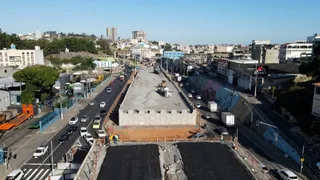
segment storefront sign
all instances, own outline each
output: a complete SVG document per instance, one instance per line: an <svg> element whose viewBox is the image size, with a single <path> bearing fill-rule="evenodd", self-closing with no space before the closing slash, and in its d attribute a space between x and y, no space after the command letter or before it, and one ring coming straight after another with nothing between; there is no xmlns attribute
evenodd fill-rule
<svg viewBox="0 0 320 180"><path fill-rule="evenodd" d="M256 70L254 70L253 75L260 77L263 76L267 76L268 74L268 67L266 66L258 66Z"/></svg>

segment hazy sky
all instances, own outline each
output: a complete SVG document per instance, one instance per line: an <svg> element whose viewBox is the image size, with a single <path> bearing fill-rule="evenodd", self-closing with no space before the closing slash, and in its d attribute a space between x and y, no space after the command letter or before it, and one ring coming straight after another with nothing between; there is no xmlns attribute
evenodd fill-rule
<svg viewBox="0 0 320 180"><path fill-rule="evenodd" d="M69 32L80 33L84 32L88 34L105 35L105 28L114 26L118 28L118 35L122 38L130 37L133 30L144 30L147 34L148 40L161 40L169 42L196 44L240 43L249 44L253 39L260 40L271 40L272 43L278 43L291 42L295 40L303 40L307 37L316 33L320 33L320 0L156 0L123 0L119 1L101 0L29 0L6 1L4 0L0 2L0 28L4 31L11 33L24 33L38 31L55 30L59 32Z"/></svg>

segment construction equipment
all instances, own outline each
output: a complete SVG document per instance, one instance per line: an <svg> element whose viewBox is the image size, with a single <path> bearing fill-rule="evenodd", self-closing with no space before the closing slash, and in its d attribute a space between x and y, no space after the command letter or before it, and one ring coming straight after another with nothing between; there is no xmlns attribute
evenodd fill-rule
<svg viewBox="0 0 320 180"><path fill-rule="evenodd" d="M6 131L14 127L16 127L23 123L25 121L29 119L33 118L34 112L33 105L31 104L22 104L22 113L13 119L1 125L0 126L0 131Z"/></svg>

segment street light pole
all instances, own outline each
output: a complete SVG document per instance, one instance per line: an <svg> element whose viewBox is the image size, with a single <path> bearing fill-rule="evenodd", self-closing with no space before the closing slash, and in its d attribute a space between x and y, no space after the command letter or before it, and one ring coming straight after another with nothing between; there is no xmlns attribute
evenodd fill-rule
<svg viewBox="0 0 320 180"><path fill-rule="evenodd" d="M62 84L60 80L59 96L60 101L59 99L60 105L60 115L62 120L63 120L63 116L62 107L62 100L61 102L62 98L61 90L62 86L61 88Z"/></svg>
<svg viewBox="0 0 320 180"><path fill-rule="evenodd" d="M252 134L252 129L253 117L253 113L252 109L248 106L248 104L244 102L243 104L248 108L251 114L250 121L250 137Z"/></svg>

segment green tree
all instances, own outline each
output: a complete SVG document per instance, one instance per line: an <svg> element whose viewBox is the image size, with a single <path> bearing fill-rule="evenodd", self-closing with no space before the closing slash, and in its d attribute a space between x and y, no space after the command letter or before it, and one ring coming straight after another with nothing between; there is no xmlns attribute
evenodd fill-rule
<svg viewBox="0 0 320 180"><path fill-rule="evenodd" d="M34 93L31 92L27 90L25 90L21 92L21 103L24 104L33 104L35 101Z"/></svg>
<svg viewBox="0 0 320 180"><path fill-rule="evenodd" d="M164 47L164 50L167 51L172 51L172 46L170 44L166 43Z"/></svg>

